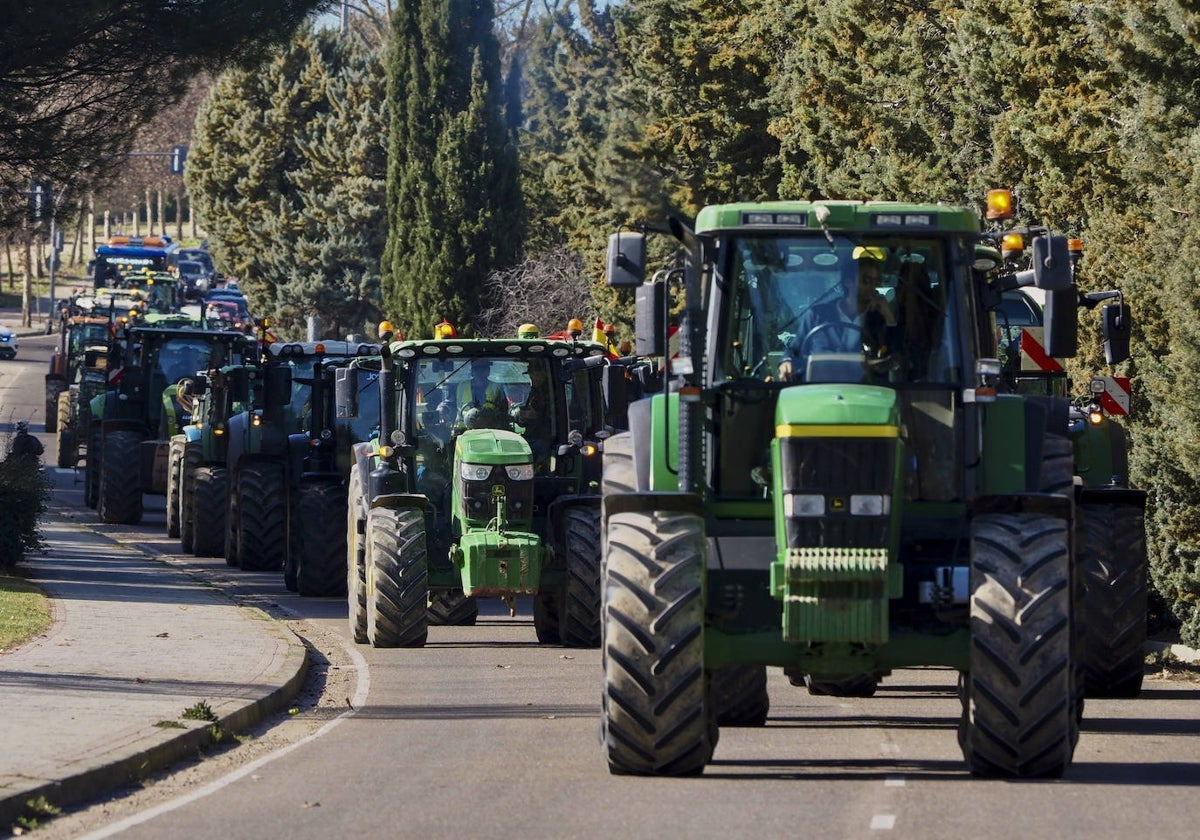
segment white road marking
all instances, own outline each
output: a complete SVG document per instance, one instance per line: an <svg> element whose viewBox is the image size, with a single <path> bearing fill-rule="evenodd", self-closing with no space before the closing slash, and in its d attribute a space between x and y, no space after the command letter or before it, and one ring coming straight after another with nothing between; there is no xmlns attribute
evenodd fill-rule
<svg viewBox="0 0 1200 840"><path fill-rule="evenodd" d="M254 773L267 764L327 734L347 719L355 715L366 703L370 686L369 667L365 659L352 644L343 641L342 645L354 662L357 673L357 687L352 702L352 707L327 723L316 732L274 752L261 757L218 779L190 793L84 835L80 840L100 840L111 836L213 794L221 790L234 782Z"/></svg>
<svg viewBox="0 0 1200 840"><path fill-rule="evenodd" d="M878 814L872 817L869 827L872 830L890 830L894 828L896 817L890 814Z"/></svg>
<svg viewBox="0 0 1200 840"><path fill-rule="evenodd" d="M885 778L885 787L904 787L906 784L906 779L902 776L893 776Z"/></svg>

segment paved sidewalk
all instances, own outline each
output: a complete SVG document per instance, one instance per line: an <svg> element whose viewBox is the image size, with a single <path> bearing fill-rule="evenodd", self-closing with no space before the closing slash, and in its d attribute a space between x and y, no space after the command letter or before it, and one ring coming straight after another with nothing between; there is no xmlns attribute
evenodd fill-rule
<svg viewBox="0 0 1200 840"><path fill-rule="evenodd" d="M184 711L207 703L225 732L242 731L281 708L299 691L307 666L305 646L297 637L257 609L241 606L189 576L81 526L64 511L52 510L43 520L43 532L51 551L26 562L22 568L51 596L54 623L46 635L0 657L0 837L22 816L27 801L41 796L57 806L81 802L145 776L210 743L209 722L182 718Z"/></svg>

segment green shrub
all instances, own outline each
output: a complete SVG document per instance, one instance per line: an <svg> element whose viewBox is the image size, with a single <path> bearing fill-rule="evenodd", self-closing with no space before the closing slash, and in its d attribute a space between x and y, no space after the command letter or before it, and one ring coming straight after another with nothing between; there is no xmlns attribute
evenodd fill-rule
<svg viewBox="0 0 1200 840"><path fill-rule="evenodd" d="M10 569L32 552L42 551L45 547L39 529L39 519L46 510L49 488L46 478L28 459L20 457L10 457L0 462L0 569Z"/></svg>

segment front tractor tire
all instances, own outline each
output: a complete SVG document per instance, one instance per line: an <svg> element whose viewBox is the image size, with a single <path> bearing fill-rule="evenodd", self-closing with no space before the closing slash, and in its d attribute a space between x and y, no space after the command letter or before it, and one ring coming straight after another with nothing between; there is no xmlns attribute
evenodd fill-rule
<svg viewBox="0 0 1200 840"><path fill-rule="evenodd" d="M1025 778L1060 777L1069 766L1077 736L1075 685L1071 655L1073 627L1068 523L1064 519L1033 513L982 514L971 523L970 670L964 682L965 700L959 740L970 771L975 775Z"/></svg>
<svg viewBox="0 0 1200 840"><path fill-rule="evenodd" d="M346 488L339 483L304 483L298 490L295 520L292 525L299 532L292 545L288 563L294 565L296 590L301 597L340 596L346 594L347 578L345 566L346 550L344 529L346 520L342 514L347 505Z"/></svg>
<svg viewBox="0 0 1200 840"><path fill-rule="evenodd" d="M373 647L423 647L427 639L428 629L427 607L429 598L425 521L423 510L417 508L377 508L369 511L366 528L366 580L367 636Z"/></svg>
<svg viewBox="0 0 1200 840"><path fill-rule="evenodd" d="M217 557L223 554L226 519L227 487L226 470L222 468L198 467L193 474L191 508L194 519L192 530L192 553L198 557Z"/></svg>
<svg viewBox="0 0 1200 840"><path fill-rule="evenodd" d="M1088 697L1132 698L1138 695L1142 686L1144 670L1144 648L1147 637L1147 600L1148 573L1143 510L1139 506L1122 504L1084 505L1084 523L1082 544L1079 549L1080 560L1084 564L1086 616L1082 647L1085 692Z"/></svg>
<svg viewBox="0 0 1200 840"><path fill-rule="evenodd" d="M600 510L598 506L577 506L566 510L564 517L566 581L562 589L558 627L561 642L565 647L595 648L601 645L601 537Z"/></svg>
<svg viewBox="0 0 1200 840"><path fill-rule="evenodd" d="M359 519L357 513L363 491L357 468L351 467L348 485L348 499L345 513L346 521L346 565L348 612L348 625L354 642L359 644L368 643L367 628L366 577L365 564L365 522Z"/></svg>
<svg viewBox="0 0 1200 840"><path fill-rule="evenodd" d="M182 478L184 449L186 444L186 438L182 435L176 435L169 441L168 456L168 481L166 499L166 526L167 536L171 538L180 538L180 494Z"/></svg>
<svg viewBox="0 0 1200 840"><path fill-rule="evenodd" d="M711 673L709 690L710 704L719 726L740 727L761 727L765 725L769 712L768 684L766 667L762 665L728 664L714 669Z"/></svg>
<svg viewBox="0 0 1200 840"><path fill-rule="evenodd" d="M71 411L72 399L78 395L66 389L57 395L55 408L56 418L54 429L47 428L47 431L56 431L56 465L60 468L74 469L78 460L78 444L77 431L71 420Z"/></svg>
<svg viewBox="0 0 1200 840"><path fill-rule="evenodd" d="M236 555L241 569L251 571L272 571L282 569L287 548L287 487L282 464L264 461L247 463L237 471L236 506Z"/></svg>
<svg viewBox="0 0 1200 840"><path fill-rule="evenodd" d="M142 435L135 431L121 430L102 435L103 454L101 464L97 510L101 521L107 524L139 524L142 518L143 505L140 469L140 450Z"/></svg>
<svg viewBox="0 0 1200 840"><path fill-rule="evenodd" d="M602 742L610 772L617 774L680 776L700 774L712 757L717 731L708 702L703 656L704 638L704 538L702 518L678 512L628 512L610 516L605 544L603 628L605 641L603 649Z"/></svg>
<svg viewBox="0 0 1200 840"><path fill-rule="evenodd" d="M478 603L475 597L467 596L460 590L431 592L427 613L429 625L438 626L475 626L478 616Z"/></svg>

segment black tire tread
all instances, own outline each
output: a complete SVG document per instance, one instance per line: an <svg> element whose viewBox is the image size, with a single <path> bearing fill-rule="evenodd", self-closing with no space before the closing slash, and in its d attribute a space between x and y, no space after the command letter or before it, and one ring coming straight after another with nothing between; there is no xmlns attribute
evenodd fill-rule
<svg viewBox="0 0 1200 840"><path fill-rule="evenodd" d="M296 503L296 518L293 523L299 532L295 545L296 590L301 597L341 596L346 594L347 577L344 565L346 556L345 531L346 517L342 515L346 505L346 488L338 482L303 483L299 488Z"/></svg>
<svg viewBox="0 0 1200 840"><path fill-rule="evenodd" d="M107 524L139 524L142 518L143 505L140 469L140 445L143 437L137 431L119 430L104 434L101 445L104 449L101 464L97 510L101 521Z"/></svg>
<svg viewBox="0 0 1200 840"><path fill-rule="evenodd" d="M369 566L368 574L374 577L373 591L367 591L367 635L373 647L421 647L426 643L428 631L427 608L429 597L425 523L423 510L417 508L375 508L368 512L366 534L366 562Z"/></svg>
<svg viewBox="0 0 1200 840"><path fill-rule="evenodd" d="M693 515L675 512L629 512L611 516L605 541L604 582L604 690L602 698L602 740L610 771L619 774L681 776L701 773L712 757L715 733L709 711L703 659L704 617L703 577L704 573L703 520Z"/></svg>
<svg viewBox="0 0 1200 840"><path fill-rule="evenodd" d="M193 552L197 557L214 557L223 555L226 518L227 484L225 468L197 467L194 472L193 481L192 506L194 527L192 544Z"/></svg>
<svg viewBox="0 0 1200 840"><path fill-rule="evenodd" d="M979 776L1030 777L1060 777L1070 762L1077 734L1073 691L1071 577L1067 520L1033 513L979 515L971 524L970 670L966 679L966 699L959 739L970 771Z"/></svg>
<svg viewBox="0 0 1200 840"><path fill-rule="evenodd" d="M1141 508L1133 505L1084 505L1084 539L1080 551L1086 578L1086 623L1082 653L1086 696L1132 698L1140 693L1144 675L1144 651L1147 635L1148 574L1144 514Z"/></svg>
<svg viewBox="0 0 1200 840"><path fill-rule="evenodd" d="M274 571L282 568L287 545L287 488L282 464L264 461L244 464L237 472L237 555L240 567L244 570Z"/></svg>
<svg viewBox="0 0 1200 840"><path fill-rule="evenodd" d="M600 508L595 505L577 505L567 509L564 513L566 576L562 602L559 606L559 629L561 642L564 646L578 648L598 648L601 641L601 541Z"/></svg>

